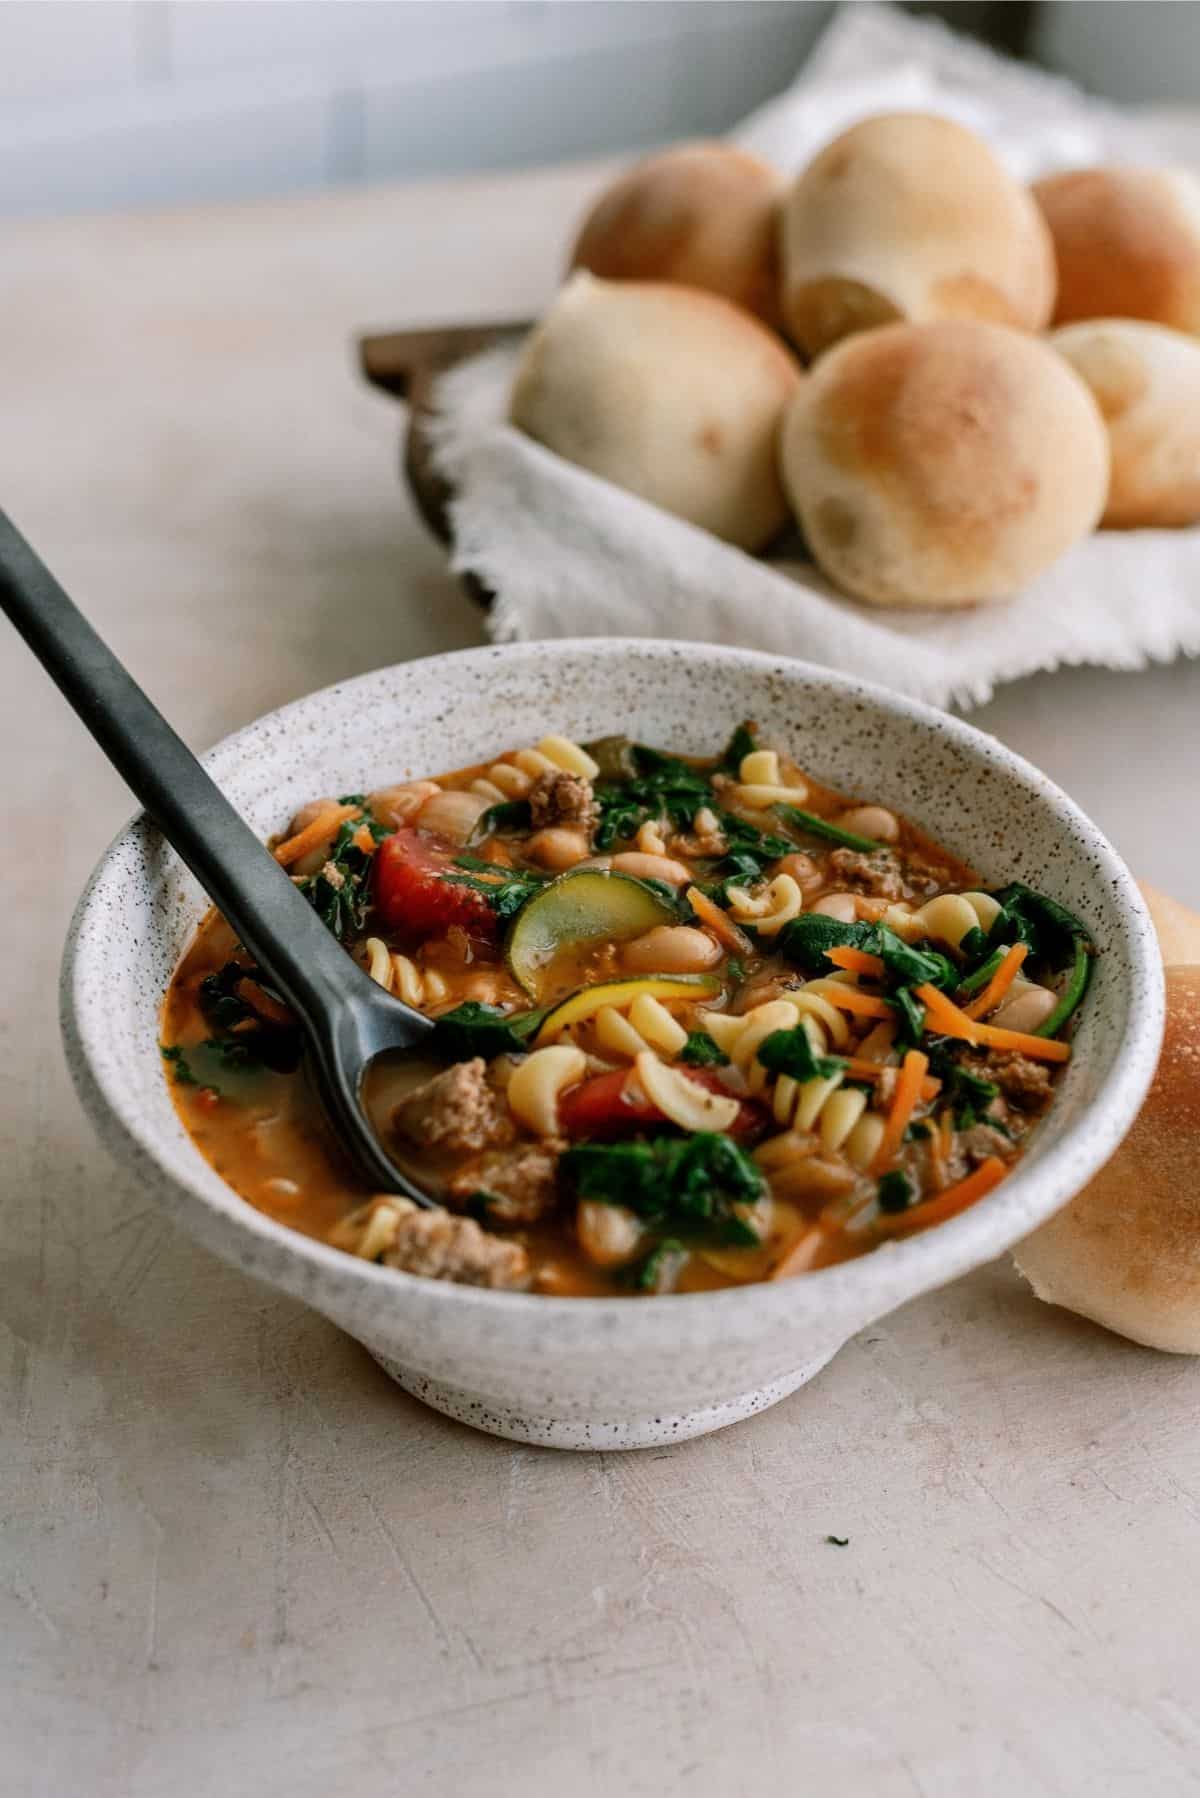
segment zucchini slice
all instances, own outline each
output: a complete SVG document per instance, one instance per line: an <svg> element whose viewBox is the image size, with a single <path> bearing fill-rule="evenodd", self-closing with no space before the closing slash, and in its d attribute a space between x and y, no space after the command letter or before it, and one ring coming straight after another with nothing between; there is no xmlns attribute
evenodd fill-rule
<svg viewBox="0 0 1200 1798"><path fill-rule="evenodd" d="M576 991L553 1008L542 1021L536 1041L538 1046L553 1039L566 1027L590 1017L607 1005L623 1009L643 994L659 999L685 999L700 1000L717 996L723 986L720 977L714 974L652 975L605 982Z"/></svg>
<svg viewBox="0 0 1200 1798"><path fill-rule="evenodd" d="M511 973L527 993L537 998L541 973L562 949L588 942L629 940L659 925L678 921L676 909L652 887L632 877L609 870L594 869L568 873L536 892L518 912L505 940L505 956Z"/></svg>

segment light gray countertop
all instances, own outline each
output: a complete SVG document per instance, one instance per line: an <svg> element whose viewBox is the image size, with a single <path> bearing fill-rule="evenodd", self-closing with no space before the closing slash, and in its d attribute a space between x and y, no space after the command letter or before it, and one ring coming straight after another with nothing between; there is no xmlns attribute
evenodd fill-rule
<svg viewBox="0 0 1200 1798"><path fill-rule="evenodd" d="M543 1793L961 1798L967 1793L1175 1798L1200 1784L1200 1368L1138 1349L1035 1302L1005 1263L913 1304L853 1342L814 1383L766 1414L704 1441L635 1456L560 1455L473 1435L406 1398L333 1327L208 1258L145 1202L124 1202L66 1084L54 1015L57 965L67 919L85 875L131 807L117 780L15 640L1 641L0 710L10 832L2 882L0 1417L0 1785L15 1798L208 1798ZM356 382L350 345L356 329L522 314L545 296L589 173L578 170L398 187L254 208L5 227L0 300L0 498L188 738L200 746L289 697L379 664L481 640L481 625L396 484L397 410ZM1129 676L1079 669L1006 687L975 719L1043 766L1093 814L1141 875L1200 904L1200 837L1195 822L1200 662Z"/></svg>

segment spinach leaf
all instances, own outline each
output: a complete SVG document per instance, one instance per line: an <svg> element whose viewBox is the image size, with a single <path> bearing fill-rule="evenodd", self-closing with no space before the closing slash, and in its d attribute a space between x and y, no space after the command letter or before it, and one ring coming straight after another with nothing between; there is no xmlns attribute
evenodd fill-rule
<svg viewBox="0 0 1200 1798"><path fill-rule="evenodd" d="M478 843L491 834L509 834L527 831L532 823L530 802L526 800L497 802L482 813L470 834L469 843Z"/></svg>
<svg viewBox="0 0 1200 1798"><path fill-rule="evenodd" d="M494 864L481 864L474 858L469 858L477 868L483 865L494 866L501 879L485 879L472 872L446 873L442 877L447 883L465 886L485 899L500 922L508 922L544 883L548 877L529 870L503 869ZM461 868L466 858L459 857L456 864Z"/></svg>
<svg viewBox="0 0 1200 1798"><path fill-rule="evenodd" d="M801 808L781 804L773 808L777 817L797 830L844 847L864 853L875 853L885 847L877 841L848 831L817 815Z"/></svg>
<svg viewBox="0 0 1200 1798"><path fill-rule="evenodd" d="M435 1019L431 1041L432 1053L449 1061L457 1061L480 1056L487 1060L504 1053L526 1053L531 1039L548 1013L549 1007L522 1013L505 1013L498 1008L473 1001L467 1001Z"/></svg>
<svg viewBox="0 0 1200 1798"><path fill-rule="evenodd" d="M926 1014L924 1006L909 986L898 987L889 997L897 1012L899 1022L896 1041L902 1046L915 1048L921 1044Z"/></svg>
<svg viewBox="0 0 1200 1798"><path fill-rule="evenodd" d="M346 820L338 829L325 861L317 873L302 880L299 887L327 928L342 942L362 932L369 905L369 881L372 856L357 846L354 840L364 823L377 843L390 834L390 830L364 812L360 818Z"/></svg>
<svg viewBox="0 0 1200 1798"><path fill-rule="evenodd" d="M728 1065L730 1058L709 1034L700 1030L689 1033L685 1044L679 1052L678 1059L687 1065L700 1066L713 1066Z"/></svg>
<svg viewBox="0 0 1200 1798"><path fill-rule="evenodd" d="M741 763L745 756L756 751L757 745L751 725L747 722L742 722L735 728L716 763L716 771L730 774L736 778L739 774Z"/></svg>
<svg viewBox="0 0 1200 1798"><path fill-rule="evenodd" d="M681 1139L667 1136L615 1143L581 1142L566 1151L560 1165L580 1196L627 1206L648 1224L686 1240L696 1237L753 1246L759 1239L738 1210L758 1200L766 1190L764 1177L749 1156L727 1136L697 1132Z"/></svg>
<svg viewBox="0 0 1200 1798"><path fill-rule="evenodd" d="M942 1082L941 1102L950 1104L956 1128L966 1129L985 1118L990 1104L999 1094L999 1086L963 1066L958 1058L961 1048L954 1038L933 1038L926 1045L930 1073ZM989 1124L995 1121L987 1117Z"/></svg>
<svg viewBox="0 0 1200 1798"><path fill-rule="evenodd" d="M886 926L866 923L847 923L816 913L806 913L795 919L780 932L778 942L781 953L790 961L813 974L825 969L829 950L839 946L849 946L880 957L887 973L906 985L932 984L940 989L952 987L958 979L957 971L949 958L937 951L917 948L905 942Z"/></svg>
<svg viewBox="0 0 1200 1798"><path fill-rule="evenodd" d="M631 839L646 819L665 817L678 829L688 829L697 809L713 802L713 792L709 775L692 764L644 745L630 744L626 748L625 765L631 765L634 772L622 778L601 780L594 789L600 816L593 838L596 849L605 850L618 841Z"/></svg>
<svg viewBox="0 0 1200 1798"><path fill-rule="evenodd" d="M169 1064L174 1082L180 1085L199 1085L198 1080L188 1064L183 1048L179 1045L160 1045L163 1059Z"/></svg>
<svg viewBox="0 0 1200 1798"><path fill-rule="evenodd" d="M841 1058L820 1056L815 1053L808 1033L802 1024L791 1029L779 1030L766 1037L756 1052L758 1061L771 1072L787 1075L801 1083L811 1079L830 1077L846 1065Z"/></svg>
<svg viewBox="0 0 1200 1798"><path fill-rule="evenodd" d="M641 1263L634 1267L629 1283L635 1290L643 1292L659 1292L670 1291L687 1254L686 1246L676 1238L668 1237L662 1240Z"/></svg>
<svg viewBox="0 0 1200 1798"><path fill-rule="evenodd" d="M897 1213L908 1209L916 1196L915 1186L908 1176L900 1170L892 1170L879 1178L877 1190L877 1198L880 1211L887 1213Z"/></svg>
<svg viewBox="0 0 1200 1798"><path fill-rule="evenodd" d="M229 1053L252 1058L256 1063L278 1073L292 1073L302 1060L303 1042L298 1028L264 1019L240 993L240 983L248 978L270 990L266 978L256 966L247 967L231 959L219 971L201 980L198 996L200 1009L216 1035L203 1046L209 1049L229 1043ZM228 1035L235 1026L242 1026L235 1038Z"/></svg>
<svg viewBox="0 0 1200 1798"><path fill-rule="evenodd" d="M1086 926L1064 906L1020 882L1013 882L993 895L1002 908L989 933L988 949L1018 941L1028 942L1031 953L1053 971L1070 969L1054 1010L1034 1034L1051 1037L1067 1022L1082 1000L1090 980L1095 949Z"/></svg>

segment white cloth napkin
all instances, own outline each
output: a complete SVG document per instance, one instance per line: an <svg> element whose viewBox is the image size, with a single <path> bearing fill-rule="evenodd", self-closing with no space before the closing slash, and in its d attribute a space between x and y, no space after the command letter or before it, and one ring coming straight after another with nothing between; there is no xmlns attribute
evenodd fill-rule
<svg viewBox="0 0 1200 1798"><path fill-rule="evenodd" d="M736 644L808 659L940 704L982 704L997 683L1040 669L1089 662L1127 670L1200 650L1200 530L1103 532L1075 548L1010 604L955 613L882 611L845 599L809 563L757 560L564 461L505 423L517 346L506 344L464 363L440 382L434 437L437 464L453 486L454 567L477 575L498 596L489 621L496 640L595 635L651 636ZM936 24L861 3L840 11L794 86L750 116L733 136L784 168L798 168L837 130L878 110L922 109L951 115L983 134L1020 179L1050 168L1105 160L1172 161L1169 140L1058 79L1002 60Z"/></svg>

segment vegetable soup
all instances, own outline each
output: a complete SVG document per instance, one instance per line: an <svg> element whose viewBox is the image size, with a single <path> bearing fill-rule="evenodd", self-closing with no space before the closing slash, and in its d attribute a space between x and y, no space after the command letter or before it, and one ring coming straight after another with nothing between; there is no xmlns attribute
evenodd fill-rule
<svg viewBox="0 0 1200 1798"><path fill-rule="evenodd" d="M940 1223L983 1199L1009 1172L1052 1094L1095 953L1084 926L1054 901L1018 883L987 891L970 870L895 811L824 788L744 724L717 757L699 760L613 737L583 747L557 736L466 771L305 805L273 851L337 938L379 983L435 1019L427 1053L374 1066L365 1099L382 1138L444 1202L439 1211L361 1189L345 1166L305 1076L300 1034L287 1008L219 915L210 913L177 971L164 1004L163 1057L180 1115L201 1152L238 1194L271 1216L356 1255L419 1275L563 1296L686 1292L806 1274Z"/></svg>

